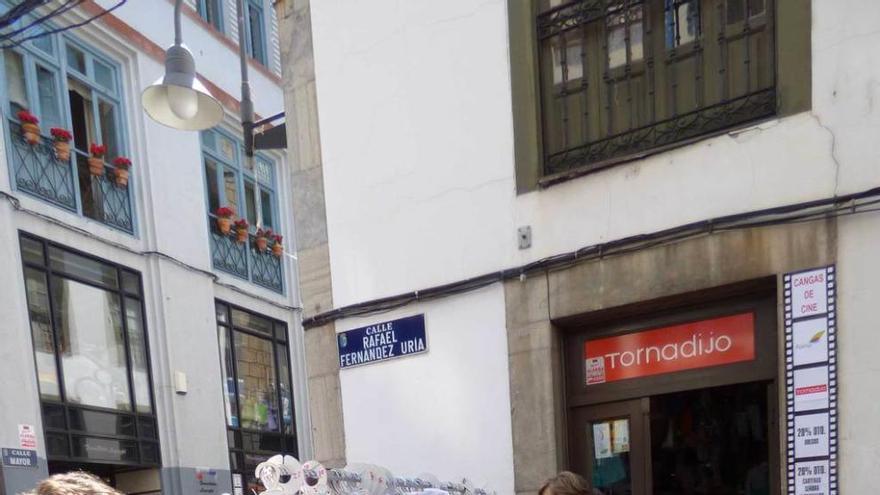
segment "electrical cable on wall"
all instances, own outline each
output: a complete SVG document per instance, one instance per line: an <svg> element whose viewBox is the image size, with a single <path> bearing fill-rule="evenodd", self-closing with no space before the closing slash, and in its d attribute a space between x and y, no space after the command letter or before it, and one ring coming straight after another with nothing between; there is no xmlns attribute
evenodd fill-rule
<svg viewBox="0 0 880 495"><path fill-rule="evenodd" d="M808 222L876 211L880 210L880 187L856 193L736 214L694 222L651 233L631 236L608 242L583 247L576 250L544 258L513 268L505 269L450 283L345 306L321 313L304 319L302 326L306 329L323 325L339 319L385 312L420 301L427 301L471 291L497 283L515 279L523 280L531 274L552 272L574 265L610 256L626 254L699 236L722 232L777 225Z"/></svg>

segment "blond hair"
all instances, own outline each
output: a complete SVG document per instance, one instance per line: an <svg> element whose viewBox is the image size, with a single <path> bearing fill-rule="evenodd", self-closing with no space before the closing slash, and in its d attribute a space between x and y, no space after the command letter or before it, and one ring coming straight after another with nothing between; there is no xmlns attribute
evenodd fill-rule
<svg viewBox="0 0 880 495"><path fill-rule="evenodd" d="M593 492L588 482L581 476L572 472L564 471L558 474L546 482L539 491L537 495L591 495Z"/></svg>
<svg viewBox="0 0 880 495"><path fill-rule="evenodd" d="M21 495L125 495L104 483L101 479L91 474L83 472L70 472L63 474L56 474L40 482L33 491Z"/></svg>

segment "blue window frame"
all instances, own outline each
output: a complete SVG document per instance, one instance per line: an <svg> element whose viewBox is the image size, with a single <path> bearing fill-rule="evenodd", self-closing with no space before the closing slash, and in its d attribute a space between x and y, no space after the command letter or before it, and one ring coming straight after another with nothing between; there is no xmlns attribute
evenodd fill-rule
<svg viewBox="0 0 880 495"><path fill-rule="evenodd" d="M215 268L280 293L283 292L282 257L258 249L254 241L258 229L270 229L277 234L280 227L277 196L275 162L265 156L257 155L252 162L245 159L243 146L239 141L224 133L216 130L202 131L203 162L205 177L205 188L210 234L212 263ZM249 226L247 238L237 239L235 235L225 234L219 231L216 224L216 212L221 207L230 207L234 212L234 218L244 218Z"/></svg>
<svg viewBox="0 0 880 495"><path fill-rule="evenodd" d="M17 189L61 207L130 233L135 229L129 186L117 185L113 178L115 171L111 165L105 163L105 174L101 176L89 175L87 162L90 143L100 143L108 147L104 160L111 161L118 156L128 156L118 64L70 36L51 34L2 51L3 63L0 67L1 108L8 125L7 145L13 181ZM40 143L33 145L25 143L17 116L18 111L27 109L40 119ZM60 160L54 152L50 131L54 126L72 131L71 156L70 160Z"/></svg>
<svg viewBox="0 0 880 495"><path fill-rule="evenodd" d="M197 11L202 18L220 32L223 32L223 15L222 0L197 0Z"/></svg>
<svg viewBox="0 0 880 495"><path fill-rule="evenodd" d="M274 162L265 156L257 155L252 164L245 160L242 144L226 134L215 130L202 132L202 138L206 183L206 190L209 212L214 213L221 206L231 207L236 213L237 217L245 218L250 226L257 228L270 228L274 230L278 229Z"/></svg>
<svg viewBox="0 0 880 495"><path fill-rule="evenodd" d="M266 28L265 13L262 0L245 0L244 5L245 10L246 48L247 52L250 56L264 65L268 65L266 33Z"/></svg>

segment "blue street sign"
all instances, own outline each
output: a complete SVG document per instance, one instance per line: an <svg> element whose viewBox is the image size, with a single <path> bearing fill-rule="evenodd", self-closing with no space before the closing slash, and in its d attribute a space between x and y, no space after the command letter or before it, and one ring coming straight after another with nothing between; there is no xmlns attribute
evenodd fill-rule
<svg viewBox="0 0 880 495"><path fill-rule="evenodd" d="M37 455L35 450L2 448L2 464L5 466L12 467L35 468L37 467Z"/></svg>
<svg viewBox="0 0 880 495"><path fill-rule="evenodd" d="M337 339L340 368L345 368L393 359L427 352L427 344L424 313L417 315L354 329L338 334Z"/></svg>

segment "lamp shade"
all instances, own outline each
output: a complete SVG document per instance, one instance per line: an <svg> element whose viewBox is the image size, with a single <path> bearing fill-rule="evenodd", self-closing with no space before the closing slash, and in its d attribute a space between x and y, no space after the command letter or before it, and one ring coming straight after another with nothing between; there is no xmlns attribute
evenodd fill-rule
<svg viewBox="0 0 880 495"><path fill-rule="evenodd" d="M203 130L219 124L223 117L223 109L219 101L214 98L196 77L194 59L188 49L181 44L177 44L166 50L165 75L142 92L142 105L149 116L161 124L180 130Z"/></svg>

